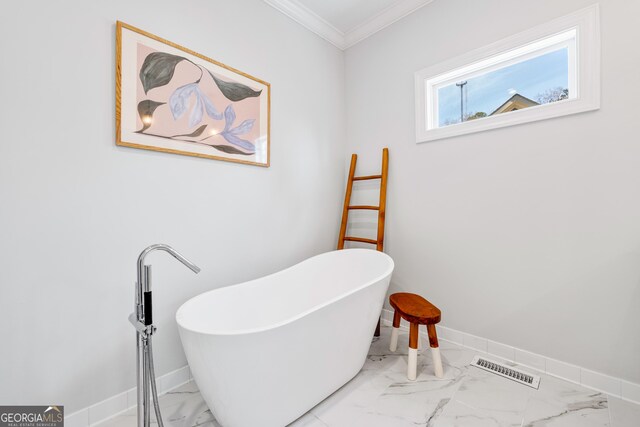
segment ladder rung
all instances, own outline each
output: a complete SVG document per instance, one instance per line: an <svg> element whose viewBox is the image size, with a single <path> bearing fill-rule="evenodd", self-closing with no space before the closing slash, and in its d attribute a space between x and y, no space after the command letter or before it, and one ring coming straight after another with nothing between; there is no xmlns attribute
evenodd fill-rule
<svg viewBox="0 0 640 427"><path fill-rule="evenodd" d="M348 236L344 237L345 242L346 241L352 241L366 243L372 244L376 244L376 246L378 242L376 240L363 238L355 237L351 237Z"/></svg>
<svg viewBox="0 0 640 427"><path fill-rule="evenodd" d="M369 176L354 177L353 180L355 181L366 180L377 179L381 179L382 177L382 175L371 175Z"/></svg>
<svg viewBox="0 0 640 427"><path fill-rule="evenodd" d="M347 207L350 209L357 209L374 210L379 210L379 206L358 205L357 205Z"/></svg>

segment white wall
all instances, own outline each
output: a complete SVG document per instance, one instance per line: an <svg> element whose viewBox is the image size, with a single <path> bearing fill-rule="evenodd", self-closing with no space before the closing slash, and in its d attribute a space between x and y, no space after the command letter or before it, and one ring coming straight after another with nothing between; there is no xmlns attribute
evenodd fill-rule
<svg viewBox="0 0 640 427"><path fill-rule="evenodd" d="M347 89L347 151L358 153L361 173L378 171L381 147L390 147L390 173L388 193L386 249L396 262L393 291L403 290L421 293L443 310L443 325L640 383L640 155L638 111L640 56L632 41L640 39L640 1L602 0L602 109L595 112L415 145L413 72L592 4L593 0L540 1L507 0L438 0L346 51ZM365 190L358 197L370 197Z"/></svg>
<svg viewBox="0 0 640 427"><path fill-rule="evenodd" d="M186 364L174 320L175 309L185 300L203 291L264 275L335 247L344 179L345 116L344 101L344 54L260 0L125 1L18 1L4 5L0 20L1 71L0 151L0 403L28 404L63 403L68 413L135 386L135 332L126 319L133 306L136 255L147 245L163 241L172 245L203 268L198 277L164 253L148 257L154 268L155 319L159 330L154 341L158 376ZM118 19L214 58L272 83L272 165L269 169L114 146L115 23Z"/></svg>

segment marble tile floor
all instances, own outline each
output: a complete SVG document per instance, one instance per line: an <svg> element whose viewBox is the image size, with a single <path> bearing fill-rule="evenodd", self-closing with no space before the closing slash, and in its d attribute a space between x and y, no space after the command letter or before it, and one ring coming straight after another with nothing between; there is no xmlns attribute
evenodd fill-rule
<svg viewBox="0 0 640 427"><path fill-rule="evenodd" d="M543 374L539 391L468 365L477 352L445 342L440 342L445 372L444 379L434 378L428 346L420 351L417 381L411 382L406 379L407 348L408 338L405 330L400 333L398 352L392 353L388 350L390 327L383 327L381 337L374 339L364 367L356 377L288 427L400 427L417 426L438 427L461 426L591 427L599 426L622 427L640 427L640 406ZM196 384L192 381L160 397L166 427L220 427L200 396ZM136 427L135 409L101 423L99 427Z"/></svg>

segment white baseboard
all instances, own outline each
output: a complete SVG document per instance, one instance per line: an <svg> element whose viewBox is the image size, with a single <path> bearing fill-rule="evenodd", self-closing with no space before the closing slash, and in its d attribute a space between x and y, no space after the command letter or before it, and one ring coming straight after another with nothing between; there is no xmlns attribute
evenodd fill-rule
<svg viewBox="0 0 640 427"><path fill-rule="evenodd" d="M136 387L135 387L85 408L65 416L65 427L87 427L92 426L112 418L125 412L137 406L137 398ZM190 370L188 365L168 373L156 379L159 395L163 395L172 390L184 384L192 379Z"/></svg>
<svg viewBox="0 0 640 427"><path fill-rule="evenodd" d="M633 383L622 379L613 377L578 366L510 346L443 326L438 324L437 328L439 340L445 341L502 359L567 381L635 403L640 405L640 384ZM383 308L382 319L385 324L391 325L393 317L393 311ZM401 328L408 329L408 323L402 320ZM426 331L420 333L427 339Z"/></svg>

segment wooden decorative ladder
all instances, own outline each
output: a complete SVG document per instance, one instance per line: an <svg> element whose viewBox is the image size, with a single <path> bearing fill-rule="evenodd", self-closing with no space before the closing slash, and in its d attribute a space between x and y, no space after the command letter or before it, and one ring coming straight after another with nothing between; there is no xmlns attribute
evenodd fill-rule
<svg viewBox="0 0 640 427"><path fill-rule="evenodd" d="M355 173L357 158L357 154L352 154L350 167L347 184L341 224L337 248L339 250L344 249L345 241L349 241L365 243L375 245L378 251L383 251L385 218L387 179L388 175L388 159L389 157L388 148L384 148L382 155L382 169L380 175L373 175L356 177ZM377 236L377 240L358 237L346 236L348 218L350 210L378 210L378 215ZM354 181L372 180L380 178L380 193L378 206L358 205L350 205L351 196L353 188ZM380 321L379 319L375 332L374 336L380 336Z"/></svg>

